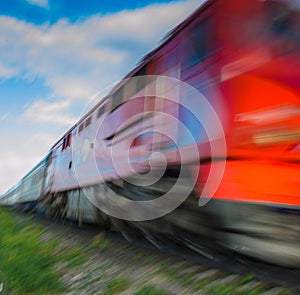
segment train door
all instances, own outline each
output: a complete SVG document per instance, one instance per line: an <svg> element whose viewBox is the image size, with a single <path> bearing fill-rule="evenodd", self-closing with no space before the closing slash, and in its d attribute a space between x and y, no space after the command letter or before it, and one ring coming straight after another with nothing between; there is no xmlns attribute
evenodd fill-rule
<svg viewBox="0 0 300 295"><path fill-rule="evenodd" d="M53 188L54 178L54 176L56 156L55 150L53 149L50 154L48 164L45 173L44 189L43 190L45 195L51 193Z"/></svg>

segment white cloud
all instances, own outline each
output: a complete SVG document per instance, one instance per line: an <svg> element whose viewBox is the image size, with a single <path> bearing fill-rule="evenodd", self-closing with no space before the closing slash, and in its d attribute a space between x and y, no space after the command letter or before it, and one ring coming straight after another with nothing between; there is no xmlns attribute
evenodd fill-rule
<svg viewBox="0 0 300 295"><path fill-rule="evenodd" d="M26 0L29 4L39 6L43 8L49 8L49 5L48 0Z"/></svg>
<svg viewBox="0 0 300 295"><path fill-rule="evenodd" d="M16 76L16 74L19 72L16 69L10 68L4 64L2 63L4 62L0 62L0 78L8 79L9 78Z"/></svg>
<svg viewBox="0 0 300 295"><path fill-rule="evenodd" d="M66 101L51 102L47 102L39 100L37 101L28 108L24 114L24 118L25 118L33 122L42 123L58 124L65 126L70 126L75 123L77 118L67 113L66 111L70 106L70 102Z"/></svg>
<svg viewBox="0 0 300 295"><path fill-rule="evenodd" d="M0 122L3 121L4 121L9 117L9 113L6 113L0 116Z"/></svg>
<svg viewBox="0 0 300 295"><path fill-rule="evenodd" d="M77 99L86 100L94 93L102 89L109 84L119 79L138 62L141 57L157 44L164 34L191 12L200 2L192 0L167 4L153 5L142 9L130 10L104 16L96 15L85 20L73 24L65 20L61 20L54 24L36 25L5 16L0 16L0 59L3 63L0 67L0 75L10 76L21 72L23 78L33 80L36 76L44 79L46 85L53 89L53 96L72 100Z"/></svg>

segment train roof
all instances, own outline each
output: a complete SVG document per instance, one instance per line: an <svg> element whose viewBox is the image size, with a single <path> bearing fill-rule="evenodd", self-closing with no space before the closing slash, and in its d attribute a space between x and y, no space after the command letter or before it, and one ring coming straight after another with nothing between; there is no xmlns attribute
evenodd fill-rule
<svg viewBox="0 0 300 295"><path fill-rule="evenodd" d="M92 113L114 93L122 86L122 81L131 77L135 75L139 70L143 68L143 66L153 59L158 52L167 44L178 35L178 33L182 31L188 24L192 22L197 15L204 9L208 7L214 0L202 0L199 7L193 12L184 20L167 33L165 37L163 38L158 46L147 54L138 62L136 67L135 67L122 79L116 85L116 86L93 107L86 113L69 129L64 133L60 139L53 144L50 150L53 150L56 145L66 136L70 133L83 121Z"/></svg>
<svg viewBox="0 0 300 295"><path fill-rule="evenodd" d="M172 40L184 29L205 9L215 0L202 0L200 6L195 10L184 20L168 32L157 47L145 55L129 73L114 87L112 91L108 96L112 95L113 93L117 91L122 84L122 80L123 81L131 77L132 77L148 63L160 52L163 47L164 47Z"/></svg>
<svg viewBox="0 0 300 295"><path fill-rule="evenodd" d="M202 10L206 9L214 0L202 0L202 2L198 8L187 17L187 18L172 29L171 29L161 41L159 45L154 49L145 55L134 69L125 76L125 78L128 78L132 76L137 72L146 64L153 59L158 52L168 43L177 36L179 32L180 32L189 24L200 14Z"/></svg>

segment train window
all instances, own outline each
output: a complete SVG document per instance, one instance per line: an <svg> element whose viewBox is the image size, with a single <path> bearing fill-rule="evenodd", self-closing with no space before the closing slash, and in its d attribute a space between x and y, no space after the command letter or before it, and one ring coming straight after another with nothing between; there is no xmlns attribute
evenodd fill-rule
<svg viewBox="0 0 300 295"><path fill-rule="evenodd" d="M62 150L62 151L66 149L66 148L71 146L72 137L72 133L69 133L71 134L67 134L69 135L63 139Z"/></svg>
<svg viewBox="0 0 300 295"><path fill-rule="evenodd" d="M105 106L101 106L98 110L97 114L97 118L98 118L103 114L105 110Z"/></svg>
<svg viewBox="0 0 300 295"><path fill-rule="evenodd" d="M124 86L123 97L123 99L124 101L129 99L129 98L133 97L136 92L137 86L137 79L129 79Z"/></svg>
<svg viewBox="0 0 300 295"><path fill-rule="evenodd" d="M79 134L84 128L84 123L83 123L81 124L80 125L78 131Z"/></svg>
<svg viewBox="0 0 300 295"><path fill-rule="evenodd" d="M268 1L267 4L267 8L266 10L268 15L269 21L271 24L271 31L277 34L281 34L285 33L290 29L291 25L291 14L287 5L286 4L273 1Z"/></svg>
<svg viewBox="0 0 300 295"><path fill-rule="evenodd" d="M197 25L190 30L187 36L187 61L186 67L192 67L196 65L201 61L208 57L211 53L212 50L211 45L211 39L210 32L211 34L210 26L211 28L209 19L205 19Z"/></svg>
<svg viewBox="0 0 300 295"><path fill-rule="evenodd" d="M112 105L111 110L113 110L119 106L121 105L123 98L123 87L119 88L113 95L112 100Z"/></svg>
<svg viewBox="0 0 300 295"><path fill-rule="evenodd" d="M91 123L92 116L91 118L91 116L87 118L85 122L85 128L89 126Z"/></svg>
<svg viewBox="0 0 300 295"><path fill-rule="evenodd" d="M145 65L143 68L138 71L135 75L136 76L142 76L137 79L136 92L138 92L144 88L146 84L147 67Z"/></svg>
<svg viewBox="0 0 300 295"><path fill-rule="evenodd" d="M110 112L111 111L111 107L109 106L111 106L112 96L108 97L110 98L105 102L104 108L105 112Z"/></svg>
<svg viewBox="0 0 300 295"><path fill-rule="evenodd" d="M67 146L70 147L71 145L72 137L72 133L70 133L67 138Z"/></svg>
<svg viewBox="0 0 300 295"><path fill-rule="evenodd" d="M64 138L63 141L62 147L62 151L65 149L66 145L66 138Z"/></svg>

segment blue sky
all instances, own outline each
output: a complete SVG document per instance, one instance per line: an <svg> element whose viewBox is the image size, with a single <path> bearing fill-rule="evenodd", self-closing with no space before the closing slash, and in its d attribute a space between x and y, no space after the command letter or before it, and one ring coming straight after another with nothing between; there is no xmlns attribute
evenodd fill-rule
<svg viewBox="0 0 300 295"><path fill-rule="evenodd" d="M78 118L92 96L123 77L148 52L156 46L166 33L199 6L200 0L162 1L143 0L119 1L85 0L0 0L0 134L0 193L2 193L15 183L44 156L51 146Z"/></svg>
<svg viewBox="0 0 300 295"><path fill-rule="evenodd" d="M48 1L42 0L33 0L29 1L19 0L0 0L2 14L12 16L23 20L32 22L36 24L41 24L49 21L52 24L62 18L66 18L72 22L88 18L92 15L97 14L102 14L115 13L119 11L129 9L129 10L138 9L156 3L169 3L172 1L164 0L159 0L155 1L151 0L126 0L128 1L121 0L117 1L115 0L111 1L91 0L63 0L65 1L53 0Z"/></svg>

